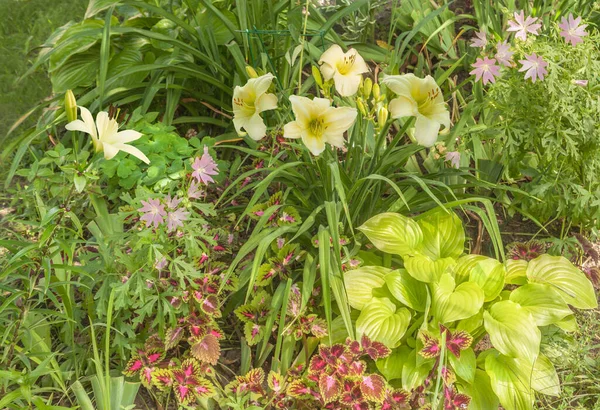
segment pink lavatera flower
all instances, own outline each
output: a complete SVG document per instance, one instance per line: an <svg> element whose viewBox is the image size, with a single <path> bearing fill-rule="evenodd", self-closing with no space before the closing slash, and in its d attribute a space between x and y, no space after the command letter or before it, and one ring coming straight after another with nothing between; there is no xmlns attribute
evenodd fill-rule
<svg viewBox="0 0 600 410"><path fill-rule="evenodd" d="M496 48L497 52L494 56L498 63L507 67L510 67L512 62L511 59L514 53L510 50L510 46L505 39L505 42L497 42Z"/></svg>
<svg viewBox="0 0 600 410"><path fill-rule="evenodd" d="M184 208L180 208L167 214L167 229L169 233L175 230L179 227L183 227L183 222L187 220L190 214L190 212L185 211Z"/></svg>
<svg viewBox="0 0 600 410"><path fill-rule="evenodd" d="M572 13L567 17L562 17L559 27L561 29L560 34L565 40L566 42L571 44L574 48L578 43L584 42L583 41L582 37L589 35L585 30L587 24L580 25L581 21L581 17L574 18Z"/></svg>
<svg viewBox="0 0 600 410"><path fill-rule="evenodd" d="M177 199L179 198L176 196L172 198L171 198L170 194L165 198L165 202L168 209L175 210L180 203L181 203L181 199Z"/></svg>
<svg viewBox="0 0 600 410"><path fill-rule="evenodd" d="M197 157L192 165L194 171L191 176L199 182L206 184L214 182L213 175L218 175L218 167L216 163L212 157L209 153L207 145L205 146L203 155L199 158Z"/></svg>
<svg viewBox="0 0 600 410"><path fill-rule="evenodd" d="M200 183L194 180L192 180L188 189L187 194L189 199L196 199L201 198L204 192L203 191L200 187Z"/></svg>
<svg viewBox="0 0 600 410"><path fill-rule="evenodd" d="M527 39L527 34L529 33L534 35L538 35L538 30L541 28L542 24L536 22L539 18L528 16L525 18L524 12L522 9L520 13L514 12L514 16L515 20L508 21L509 27L506 31L512 32L516 32L515 37L524 41Z"/></svg>
<svg viewBox="0 0 600 410"><path fill-rule="evenodd" d="M530 78L533 83L535 83L536 79L543 80L545 75L549 73L546 69L548 63L544 61L542 57L533 53L530 55L525 55L526 60L518 60L522 65L518 72L526 72L524 78L526 79Z"/></svg>
<svg viewBox="0 0 600 410"><path fill-rule="evenodd" d="M146 222L146 227L150 227L152 225L156 228L164 222L164 217L166 216L166 212L164 206L159 199L153 199L151 198L146 201L141 200L142 207L137 210L145 215L140 216L140 220Z"/></svg>
<svg viewBox="0 0 600 410"><path fill-rule="evenodd" d="M480 31L475 33L475 38L473 38L471 43L470 45L471 47L484 48L487 46L488 42L486 34L484 31Z"/></svg>
<svg viewBox="0 0 600 410"><path fill-rule="evenodd" d="M496 60L485 57L482 59L477 57L477 61L471 66L475 68L469 74L476 76L476 82L483 78L483 83L484 85L490 82L495 83L495 77L499 75L500 66L496 65Z"/></svg>

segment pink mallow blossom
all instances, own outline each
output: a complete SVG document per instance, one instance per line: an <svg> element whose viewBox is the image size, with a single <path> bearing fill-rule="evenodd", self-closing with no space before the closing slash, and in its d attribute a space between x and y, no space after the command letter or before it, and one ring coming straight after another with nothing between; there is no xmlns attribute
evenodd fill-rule
<svg viewBox="0 0 600 410"><path fill-rule="evenodd" d="M515 37L520 39L524 41L527 39L527 33L530 33L534 35L538 35L538 30L543 25L539 23L534 24L539 18L528 16L525 18L523 9L520 13L514 12L514 17L516 21L512 20L508 21L509 27L506 31L512 32L516 32Z"/></svg>
<svg viewBox="0 0 600 410"><path fill-rule="evenodd" d="M201 158L196 157L195 161L192 165L194 172L192 173L192 177L196 178L198 182L206 184L210 183L214 181L211 175L218 175L218 169L216 163L211 156L208 151L208 147L204 146L204 152Z"/></svg>
<svg viewBox="0 0 600 410"><path fill-rule="evenodd" d="M507 67L511 67L511 59L514 53L510 50L510 46L506 40L503 42L498 42L496 46L497 51L494 57L498 63L503 65Z"/></svg>
<svg viewBox="0 0 600 410"><path fill-rule="evenodd" d="M495 76L499 75L500 66L496 65L496 60L485 57L482 59L477 57L477 61L471 66L476 68L469 73L476 76L476 81L479 81L483 76L483 83L484 85L490 82L495 83Z"/></svg>
<svg viewBox="0 0 600 410"><path fill-rule="evenodd" d="M454 168L460 168L460 159L461 157L460 152L454 151L450 151L452 152L447 152L445 156L445 160L449 162Z"/></svg>
<svg viewBox="0 0 600 410"><path fill-rule="evenodd" d="M544 76L549 72L544 68L548 66L548 63L544 61L542 57L538 56L534 53L530 55L525 55L526 60L518 60L522 65L518 72L526 71L525 79L531 78L532 83L536 83L536 79L544 80Z"/></svg>
<svg viewBox="0 0 600 410"><path fill-rule="evenodd" d="M145 221L147 228L152 224L156 228L164 222L164 218L166 214L164 207L161 203L159 199L153 199L151 198L146 201L141 200L143 207L138 209L138 213L139 212L145 213L140 218L141 221Z"/></svg>
<svg viewBox="0 0 600 410"><path fill-rule="evenodd" d="M188 198L192 199L196 199L200 198L203 194L203 190L200 187L200 183L194 180L192 180L189 187L187 192Z"/></svg>
<svg viewBox="0 0 600 410"><path fill-rule="evenodd" d="M568 18L562 17L559 27L561 29L560 36L564 37L567 43L571 43L574 48L578 43L584 42L583 41L582 37L589 35L585 30L587 24L580 25L581 21L581 17L573 18L573 14L569 14Z"/></svg>
<svg viewBox="0 0 600 410"><path fill-rule="evenodd" d="M176 210L168 213L167 218L167 228L169 232L175 231L178 227L182 227L185 220L187 220L190 213L184 210L184 208L180 208Z"/></svg>
<svg viewBox="0 0 600 410"><path fill-rule="evenodd" d="M488 42L485 31L480 31L475 33L475 38L473 38L471 43L470 46L473 47L485 48Z"/></svg>
<svg viewBox="0 0 600 410"><path fill-rule="evenodd" d="M181 199L178 199L177 196L171 198L170 194L169 196L168 194L165 200L165 201L167 208L173 210L177 208L177 207L181 201Z"/></svg>

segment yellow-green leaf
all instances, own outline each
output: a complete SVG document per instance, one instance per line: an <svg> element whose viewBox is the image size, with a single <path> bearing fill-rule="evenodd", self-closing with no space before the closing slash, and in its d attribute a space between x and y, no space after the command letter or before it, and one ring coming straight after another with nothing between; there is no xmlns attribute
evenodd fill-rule
<svg viewBox="0 0 600 410"><path fill-rule="evenodd" d="M475 254L471 254L460 257L457 261L457 264L453 267L454 277L457 285L468 280L472 269L480 262L490 258L484 256Z"/></svg>
<svg viewBox="0 0 600 410"><path fill-rule="evenodd" d="M528 263L524 260L513 260L511 259L506 261L506 271L505 282L508 284L512 284L523 285L527 283L527 267Z"/></svg>
<svg viewBox="0 0 600 410"><path fill-rule="evenodd" d="M532 283L518 288L511 293L510 300L520 305L530 313L538 326L545 326L556 323L573 313L556 289L547 284Z"/></svg>
<svg viewBox="0 0 600 410"><path fill-rule="evenodd" d="M422 282L431 283L437 282L440 278L448 269L456 263L455 259L451 258L445 258L434 260L427 256L423 255L417 255L415 256L408 256L404 258L405 268L412 277Z"/></svg>
<svg viewBox="0 0 600 410"><path fill-rule="evenodd" d="M464 249L465 234L462 222L454 212L449 212L439 209L423 216L418 222L423 233L422 252L434 260L450 257L456 259L463 253Z"/></svg>
<svg viewBox="0 0 600 410"><path fill-rule="evenodd" d="M403 256L416 254L418 248L421 244L423 240L423 235L421 229L417 223L412 219L397 213L383 213L373 217L367 221L358 229L363 232L372 243L380 250L389 253Z"/></svg>
<svg viewBox="0 0 600 410"><path fill-rule="evenodd" d="M385 281L390 292L396 299L405 305L419 312L424 312L426 307L428 293L426 284L415 279L404 269L399 269L391 272L385 276Z"/></svg>
<svg viewBox="0 0 600 410"><path fill-rule="evenodd" d="M504 265L495 259L488 258L476 264L471 271L469 281L477 284L483 291L485 296L484 301L486 302L494 300L500 293L504 285L505 273L505 269Z"/></svg>
<svg viewBox="0 0 600 410"><path fill-rule="evenodd" d="M432 305L432 313L439 323L447 323L468 318L478 313L482 306L484 301L484 294L480 287L476 284L471 282L465 282L455 287L455 282L451 275L447 274L443 274L438 284L434 285Z"/></svg>
<svg viewBox="0 0 600 410"><path fill-rule="evenodd" d="M368 336L371 340L381 342L390 348L398 347L400 341L406 331L411 318L410 310L403 308L397 309L396 305L388 298L373 298L369 303L365 305L361 313L356 322L357 337Z"/></svg>
<svg viewBox="0 0 600 410"><path fill-rule="evenodd" d="M515 359L499 354L491 353L486 358L485 364L486 372L490 378L491 387L505 410L529 410L533 409L534 395L530 382L531 370L531 365L527 366L523 366L520 360L518 363Z"/></svg>
<svg viewBox="0 0 600 410"><path fill-rule="evenodd" d="M348 299L350 306L361 311L365 304L369 302L373 297L373 290L385 285L385 277L393 270L382 267L376 266L366 266L348 271L344 274L344 283Z"/></svg>

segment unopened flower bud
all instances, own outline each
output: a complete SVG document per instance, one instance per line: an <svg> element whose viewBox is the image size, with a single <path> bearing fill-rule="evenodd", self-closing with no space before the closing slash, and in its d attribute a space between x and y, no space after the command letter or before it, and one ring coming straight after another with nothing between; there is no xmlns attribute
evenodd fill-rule
<svg viewBox="0 0 600 410"><path fill-rule="evenodd" d="M324 86L323 85L323 82L322 77L320 71L316 66L312 66L311 68L313 77L314 77L316 84L320 87Z"/></svg>
<svg viewBox="0 0 600 410"><path fill-rule="evenodd" d="M379 100L380 94L380 88L379 84L375 83L372 88L373 96L376 101Z"/></svg>
<svg viewBox="0 0 600 410"><path fill-rule="evenodd" d="M65 111L67 118L68 122L72 122L77 120L77 102L72 90L68 89L65 94Z"/></svg>
<svg viewBox="0 0 600 410"><path fill-rule="evenodd" d="M382 106L382 107L379 108L377 113L378 119L378 123L381 128L387 121L389 116L389 113L387 109L387 108Z"/></svg>
<svg viewBox="0 0 600 410"><path fill-rule="evenodd" d="M357 106L359 110L363 116L367 116L367 112L364 104L360 98L359 98L356 100Z"/></svg>
<svg viewBox="0 0 600 410"><path fill-rule="evenodd" d="M258 75L254 68L250 66L246 66L246 71L249 77L252 78L257 78L258 76Z"/></svg>
<svg viewBox="0 0 600 410"><path fill-rule="evenodd" d="M582 87L586 87L588 84L588 80L572 80L572 83L575 85Z"/></svg>
<svg viewBox="0 0 600 410"><path fill-rule="evenodd" d="M370 97L372 89L373 89L373 83L371 79L367 77L364 81L363 84L363 97L368 100L369 96Z"/></svg>

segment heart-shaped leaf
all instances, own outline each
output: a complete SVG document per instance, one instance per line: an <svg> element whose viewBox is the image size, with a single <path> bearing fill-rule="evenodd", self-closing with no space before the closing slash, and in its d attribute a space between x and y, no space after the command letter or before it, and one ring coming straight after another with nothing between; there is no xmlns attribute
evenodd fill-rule
<svg viewBox="0 0 600 410"><path fill-rule="evenodd" d="M584 309L590 309L598 307L596 296L592 284L585 275L568 260L561 256L553 256L544 254L529 262L527 269L527 277L530 283L545 283L551 285L558 291L565 302L577 308Z"/></svg>
<svg viewBox="0 0 600 410"><path fill-rule="evenodd" d="M464 249L465 234L462 222L454 212L450 212L440 209L424 214L418 223L423 233L423 240L421 249L424 254L435 260L448 257L456 259L463 253Z"/></svg>
<svg viewBox="0 0 600 410"><path fill-rule="evenodd" d="M470 282L463 283L455 287L454 279L448 274L444 274L438 283L434 285L432 304L432 311L434 316L438 322L443 324L459 320L468 318L476 314L482 307L484 300L484 294L481 288L477 284Z"/></svg>
<svg viewBox="0 0 600 410"><path fill-rule="evenodd" d="M494 392L505 410L528 410L533 409L534 395L530 382L531 370L531 365L527 366L523 366L521 362L517 362L515 359L496 353L491 353L486 358L485 365L486 371L490 378L491 386Z"/></svg>
<svg viewBox="0 0 600 410"><path fill-rule="evenodd" d="M533 318L529 312L518 304L509 300L494 303L488 311L484 311L484 326L494 347L503 354L510 357L517 357L526 359L532 364L539 353L541 334Z"/></svg>
<svg viewBox="0 0 600 410"><path fill-rule="evenodd" d="M424 312L426 307L428 293L426 284L415 279L404 269L399 269L388 273L385 277L385 282L391 294L400 302L416 311Z"/></svg>
<svg viewBox="0 0 600 410"><path fill-rule="evenodd" d="M433 283L439 281L440 277L452 266L457 262L452 258L445 258L434 260L427 256L423 255L417 255L404 258L405 268L412 277L422 282L429 283Z"/></svg>
<svg viewBox="0 0 600 410"><path fill-rule="evenodd" d="M423 235L420 227L414 220L397 213L383 213L373 217L367 221L358 229L363 232L372 243L380 250L389 253L403 256L416 254L418 248L423 240Z"/></svg>
<svg viewBox="0 0 600 410"><path fill-rule="evenodd" d="M528 262L524 260L511 260L506 260L506 270L505 283L512 284L523 285L527 283L527 270Z"/></svg>
<svg viewBox="0 0 600 410"><path fill-rule="evenodd" d="M556 323L560 321L572 313L572 312L557 290L550 285L534 283L519 287L510 294L510 300L520 305L530 313L535 321L537 326L545 326Z"/></svg>
<svg viewBox="0 0 600 410"><path fill-rule="evenodd" d="M364 335L368 336L371 340L380 342L391 348L397 347L406 331L411 318L410 310L403 308L397 309L396 305L388 298L373 298L363 309L356 322L357 337L361 337Z"/></svg>
<svg viewBox="0 0 600 410"><path fill-rule="evenodd" d="M486 372L480 369L476 369L473 383L469 385L463 384L459 390L470 397L471 396L470 409L497 409L499 404L498 398L492 389L490 378Z"/></svg>
<svg viewBox="0 0 600 410"><path fill-rule="evenodd" d="M545 355L541 354L537 358L535 362L531 376L531 385L534 390L546 395L556 396L560 396L560 382L555 367Z"/></svg>
<svg viewBox="0 0 600 410"><path fill-rule="evenodd" d="M505 275L505 269L504 265L495 259L488 258L476 264L471 271L469 281L477 284L483 291L485 296L484 301L487 302L496 298L500 293L504 285Z"/></svg>
<svg viewBox="0 0 600 410"><path fill-rule="evenodd" d="M344 275L344 283L349 303L354 309L362 310L365 304L369 302L373 297L373 290L385 285L385 277L393 270L378 266L365 266L360 268L348 271Z"/></svg>
<svg viewBox="0 0 600 410"><path fill-rule="evenodd" d="M453 267L454 276L456 284L459 284L463 282L468 281L471 271L479 262L489 259L488 257L481 255L474 254L470 254L461 257L457 260L457 264Z"/></svg>

